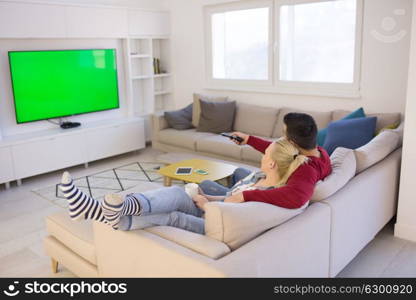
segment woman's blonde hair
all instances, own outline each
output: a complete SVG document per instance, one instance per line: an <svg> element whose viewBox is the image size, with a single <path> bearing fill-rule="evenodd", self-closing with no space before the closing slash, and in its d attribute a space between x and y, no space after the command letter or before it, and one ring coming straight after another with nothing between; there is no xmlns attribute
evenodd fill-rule
<svg viewBox="0 0 416 300"><path fill-rule="evenodd" d="M281 138L274 143L274 150L271 154L271 158L275 161L278 167L278 172L280 179L277 186L282 186L286 184L289 178L298 167L305 163L309 160L307 156L300 154L299 150L291 143L285 138Z"/></svg>

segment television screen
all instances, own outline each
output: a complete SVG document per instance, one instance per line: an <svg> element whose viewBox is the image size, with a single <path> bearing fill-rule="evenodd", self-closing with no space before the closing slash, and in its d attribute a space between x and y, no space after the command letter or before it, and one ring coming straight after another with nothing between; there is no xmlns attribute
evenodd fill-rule
<svg viewBox="0 0 416 300"><path fill-rule="evenodd" d="M65 50L43 51L9 51L9 59L15 107L17 123L22 123L55 118L79 114L119 108L118 85L117 74L116 53L115 49L94 49L92 50Z"/></svg>

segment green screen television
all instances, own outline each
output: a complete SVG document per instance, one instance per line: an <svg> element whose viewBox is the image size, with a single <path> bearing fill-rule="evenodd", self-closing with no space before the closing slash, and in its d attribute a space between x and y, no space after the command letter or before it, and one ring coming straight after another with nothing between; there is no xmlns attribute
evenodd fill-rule
<svg viewBox="0 0 416 300"><path fill-rule="evenodd" d="M16 116L16 120L18 124L107 110L119 108L119 102L116 55L116 49L92 49L90 50L16 51L8 51Z"/></svg>

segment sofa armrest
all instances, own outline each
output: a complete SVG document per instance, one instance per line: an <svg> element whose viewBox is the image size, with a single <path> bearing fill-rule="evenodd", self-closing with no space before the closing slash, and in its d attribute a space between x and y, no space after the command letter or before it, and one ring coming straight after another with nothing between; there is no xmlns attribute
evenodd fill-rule
<svg viewBox="0 0 416 300"><path fill-rule="evenodd" d="M176 242L181 239L177 236L177 241L173 241L152 233L145 230L126 231L114 230L109 226L98 222L94 222L94 239L96 250L98 272L100 277L225 277L226 275L216 262L216 260L183 246ZM191 238L188 237L189 244L195 241L195 237Z"/></svg>
<svg viewBox="0 0 416 300"><path fill-rule="evenodd" d="M264 232L285 222L304 211L309 203L298 209L288 209L264 203L258 202L232 203L216 202L210 202L205 205L205 231L207 236L224 243L234 250L245 244Z"/></svg>
<svg viewBox="0 0 416 300"><path fill-rule="evenodd" d="M164 129L170 128L170 127L164 116L164 113L162 112L157 112L152 115L152 141L157 141L157 136L158 132Z"/></svg>

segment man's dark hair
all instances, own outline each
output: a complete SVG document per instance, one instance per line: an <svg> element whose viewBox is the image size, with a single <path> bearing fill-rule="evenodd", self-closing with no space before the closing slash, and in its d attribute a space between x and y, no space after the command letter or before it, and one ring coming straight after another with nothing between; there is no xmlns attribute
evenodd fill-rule
<svg viewBox="0 0 416 300"><path fill-rule="evenodd" d="M312 116L302 113L290 113L284 116L284 122L287 128L286 133L287 138L293 142L302 149L309 150L316 148L317 132L317 126L315 121Z"/></svg>

